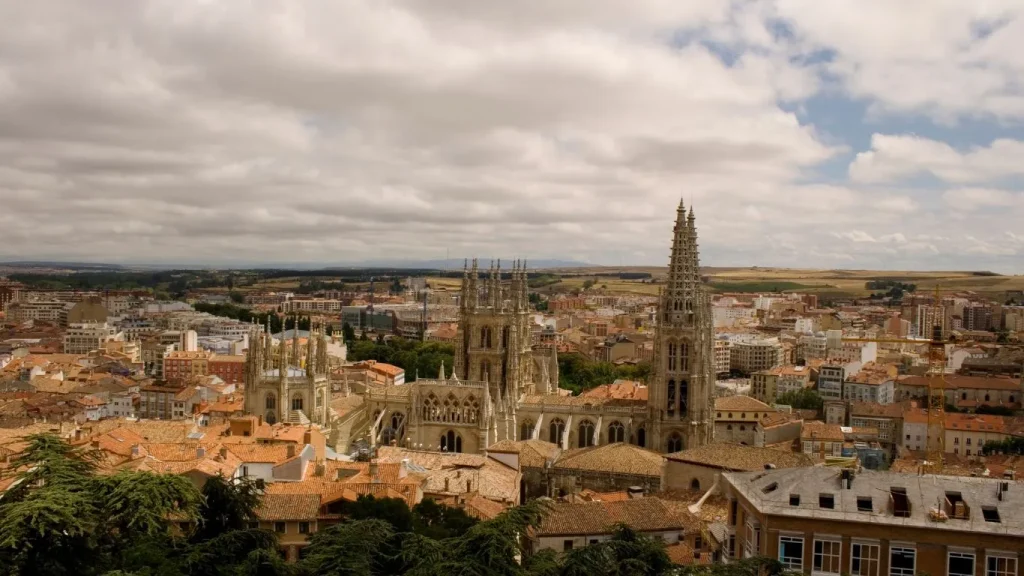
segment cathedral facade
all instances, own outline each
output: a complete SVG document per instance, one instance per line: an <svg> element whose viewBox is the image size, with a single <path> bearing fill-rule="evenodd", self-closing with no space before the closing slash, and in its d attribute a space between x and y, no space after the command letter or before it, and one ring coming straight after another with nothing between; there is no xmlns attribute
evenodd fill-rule
<svg viewBox="0 0 1024 576"><path fill-rule="evenodd" d="M311 423L326 427L330 424L329 403L330 399L329 368L326 333L318 327L311 331L305 345L300 345L297 330L293 331L291 346L283 335L278 343L272 338L268 326L265 331L255 327L250 335L248 352L246 357L244 403L246 413L261 416L267 423L286 422L307 424Z"/></svg>
<svg viewBox="0 0 1024 576"><path fill-rule="evenodd" d="M558 387L558 363L555 348L531 346L531 308L528 301L525 263L517 263L504 275L498 265L481 274L476 261L465 267L454 365L448 374L443 366L436 379L422 379L400 386L368 386L364 400L370 417L369 443L396 444L412 448L462 452L480 452L498 441L537 438L555 443L566 449L622 441L667 453L710 443L713 432L714 357L710 295L700 281L696 226L692 206L688 215L680 202L674 229L667 285L661 292L657 317L653 375L647 389L647 398L609 398L570 395Z"/></svg>

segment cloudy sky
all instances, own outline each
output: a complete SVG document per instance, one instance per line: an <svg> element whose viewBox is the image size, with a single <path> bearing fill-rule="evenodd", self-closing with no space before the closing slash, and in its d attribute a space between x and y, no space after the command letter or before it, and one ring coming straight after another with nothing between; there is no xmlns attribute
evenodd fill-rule
<svg viewBox="0 0 1024 576"><path fill-rule="evenodd" d="M857 268L976 269L1024 273L1024 3L1019 0L868 0L825 2L818 0L524 0L493 2L474 0L110 0L102 2L41 0L0 2L0 258L203 264L332 263L399 258L525 257L570 259L599 264L665 264L677 201L695 204L704 264Z"/></svg>

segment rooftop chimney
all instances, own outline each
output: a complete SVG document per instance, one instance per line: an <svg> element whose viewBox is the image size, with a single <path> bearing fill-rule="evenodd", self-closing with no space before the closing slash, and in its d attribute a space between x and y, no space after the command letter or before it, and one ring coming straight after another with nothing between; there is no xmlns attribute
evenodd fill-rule
<svg viewBox="0 0 1024 576"><path fill-rule="evenodd" d="M222 459L226 459L227 455L227 448L222 446L219 451L220 458Z"/></svg>
<svg viewBox="0 0 1024 576"><path fill-rule="evenodd" d="M288 443L286 449L286 454L287 458L291 458L295 456L295 444L291 443Z"/></svg>
<svg viewBox="0 0 1024 576"><path fill-rule="evenodd" d="M379 482L378 463L372 460L369 465L369 473L372 482Z"/></svg>
<svg viewBox="0 0 1024 576"><path fill-rule="evenodd" d="M449 478L445 478L444 483L445 484L444 489L445 493L448 493L450 490L450 480Z"/></svg>
<svg viewBox="0 0 1024 576"><path fill-rule="evenodd" d="M643 488L639 486L630 486L627 490L627 495L630 499L642 497L644 492Z"/></svg>

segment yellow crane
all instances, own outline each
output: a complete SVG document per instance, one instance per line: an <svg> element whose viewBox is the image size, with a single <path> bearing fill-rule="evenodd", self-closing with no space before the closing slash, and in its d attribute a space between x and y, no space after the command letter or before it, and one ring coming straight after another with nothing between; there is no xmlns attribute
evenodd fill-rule
<svg viewBox="0 0 1024 576"><path fill-rule="evenodd" d="M898 338L842 338L841 342L864 342L928 345L928 381L927 422L926 471L938 472L943 466L945 447L945 386L946 345L955 341L943 338L942 315L934 313L929 340ZM934 307L941 307L939 288L935 287L933 302Z"/></svg>

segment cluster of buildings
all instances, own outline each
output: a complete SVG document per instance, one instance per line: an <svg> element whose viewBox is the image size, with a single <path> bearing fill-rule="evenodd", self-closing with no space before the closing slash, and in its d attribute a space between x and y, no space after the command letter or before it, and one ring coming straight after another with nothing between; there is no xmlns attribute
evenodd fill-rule
<svg viewBox="0 0 1024 576"><path fill-rule="evenodd" d="M525 265L466 265L461 292L435 291L413 278L407 295L381 297L326 291L309 297L286 293L249 294L249 307L312 316L311 329L283 331L198 313L187 304L155 302L127 294L131 305L109 304L98 295L29 297L23 289L0 284L9 326L0 336L0 493L10 486L9 464L32 432L49 431L102 453L101 473L135 470L180 474L200 485L213 475L254 478L263 491L258 526L276 532L284 557L297 560L311 535L341 520L350 504L365 495L400 499L411 507L427 497L485 520L535 497L552 499L551 512L527 536L529 551L566 552L608 540L619 522L663 541L674 564L715 564L756 556L776 557L787 569L816 575L909 576L924 572L952 576L1019 576L1024 543L1022 455L985 448L1023 441L1021 351L972 332L1016 329L1015 310L963 296L933 302L913 294L898 307L859 301L824 309L814 295L711 294L700 276L694 213L678 206L668 277L658 297L608 295L597 289L548 299L543 313L532 302ZM348 362L344 345L326 329L340 321L357 330L409 335L453 345L454 363L408 381L402 368L375 361ZM574 395L560 386L559 356L571 353L614 365L650 365L644 381L623 379ZM32 302L64 302L56 317L27 317L47 309ZM787 404L794 397L821 399L812 407ZM933 404L940 384L943 410Z"/></svg>

